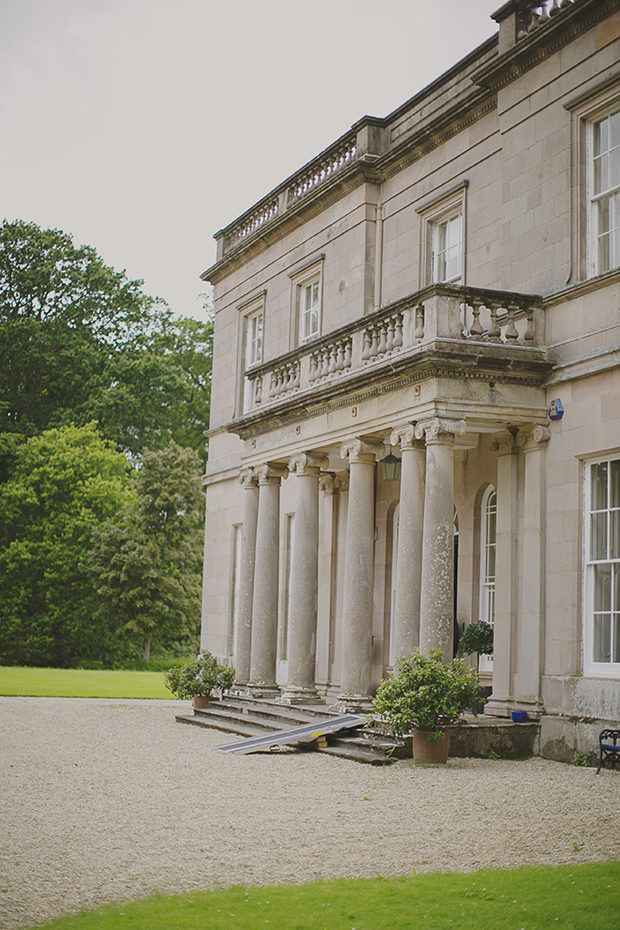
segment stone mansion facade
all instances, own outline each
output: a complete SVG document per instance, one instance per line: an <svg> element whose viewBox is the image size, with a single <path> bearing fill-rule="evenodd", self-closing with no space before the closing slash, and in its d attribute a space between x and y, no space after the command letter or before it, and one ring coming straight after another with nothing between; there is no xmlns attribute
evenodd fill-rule
<svg viewBox="0 0 620 930"><path fill-rule="evenodd" d="M593 745L602 721L620 722L620 0L510 0L491 16L498 28L494 36L386 118L364 117L326 150L217 235L217 261L202 277L214 285L216 310L207 500L202 646L235 665L238 685L286 702L326 701L343 709L364 709L397 656L436 647L453 656L456 629L482 618L494 625L494 656L480 659L481 677L492 690L484 713L502 718L522 709L541 722L541 753L564 760Z"/></svg>

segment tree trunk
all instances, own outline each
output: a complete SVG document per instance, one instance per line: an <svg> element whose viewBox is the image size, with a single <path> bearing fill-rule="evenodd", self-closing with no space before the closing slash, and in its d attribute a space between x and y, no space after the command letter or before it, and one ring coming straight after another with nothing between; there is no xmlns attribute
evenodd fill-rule
<svg viewBox="0 0 620 930"><path fill-rule="evenodd" d="M150 649L152 637L152 633L144 637L142 649L142 661L147 664L149 663L150 659Z"/></svg>

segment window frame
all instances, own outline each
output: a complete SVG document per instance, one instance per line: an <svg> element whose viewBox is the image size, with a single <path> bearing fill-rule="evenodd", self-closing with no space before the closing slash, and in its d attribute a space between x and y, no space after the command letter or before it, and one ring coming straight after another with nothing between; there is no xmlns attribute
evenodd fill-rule
<svg viewBox="0 0 620 930"><path fill-rule="evenodd" d="M587 261L588 277L594 277L620 269L620 143L616 146L608 147L604 153L595 154L595 139L596 127L601 126L616 116L620 119L620 100L613 106L609 106L605 110L588 119L586 125L587 197L588 250ZM618 182L597 193L595 189L595 161L606 154L609 161L612 151L617 151L618 163ZM606 201L610 204L610 228L603 234L609 237L610 243L607 268L601 268L601 257L600 206ZM611 125L607 131L611 142ZM611 163L607 174L611 175ZM616 259L612 258L615 252Z"/></svg>
<svg viewBox="0 0 620 930"><path fill-rule="evenodd" d="M584 596L583 653L584 675L595 678L620 679L620 451L586 460L584 464ZM608 469L605 507L592 507L592 469L605 463L610 465L617 462L618 500L617 506L610 506L611 486L609 479L612 469ZM596 626L595 615L609 615L610 662L595 660L594 643ZM601 607L597 610L595 585L596 567L611 565L610 577L609 609ZM606 557L594 557L592 547L593 543L592 518L594 514L605 515ZM617 551L615 557L610 554L609 547L612 521L610 517L611 513L616 513ZM614 646L618 661L612 661ZM614 645L614 614L616 619ZM615 593L613 580L616 576Z"/></svg>
<svg viewBox="0 0 620 930"><path fill-rule="evenodd" d="M444 283L462 287L466 282L467 228L467 191L470 183L466 178L447 189L445 189L433 198L425 201L415 209L421 219L420 242L420 263L419 288L435 283ZM442 225L448 223L460 215L461 219L460 242L460 275L449 280L438 280L438 263L436 259L437 247L437 238Z"/></svg>
<svg viewBox="0 0 620 930"><path fill-rule="evenodd" d="M243 415L252 411L254 407L251 396L251 382L247 375L249 371L262 365L264 360L266 309L266 299L267 291L263 290L258 294L254 294L237 305L239 317L238 362L237 415ZM260 356L249 362L248 357L249 342L248 342L251 320L262 316L262 325L260 337Z"/></svg>
<svg viewBox="0 0 620 930"><path fill-rule="evenodd" d="M290 349L313 342L322 335L323 299L324 265L324 255L320 255L289 274L291 281L292 291L291 304L292 312ZM312 287L316 287L316 306L315 314L316 326L312 331L307 332L304 324L308 314L305 296Z"/></svg>

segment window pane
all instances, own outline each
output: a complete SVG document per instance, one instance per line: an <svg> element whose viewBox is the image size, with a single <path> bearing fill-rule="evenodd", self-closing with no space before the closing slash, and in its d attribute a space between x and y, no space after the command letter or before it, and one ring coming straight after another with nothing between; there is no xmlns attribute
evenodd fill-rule
<svg viewBox="0 0 620 930"><path fill-rule="evenodd" d="M620 112L619 112L612 115L609 120L610 126L610 148L615 148L620 146Z"/></svg>
<svg viewBox="0 0 620 930"><path fill-rule="evenodd" d="M591 465L591 505L590 509L593 511L606 509L607 505L607 485L608 465L607 461Z"/></svg>
<svg viewBox="0 0 620 930"><path fill-rule="evenodd" d="M495 578L496 552L495 546L489 546L487 553L487 581L494 584Z"/></svg>
<svg viewBox="0 0 620 930"><path fill-rule="evenodd" d="M611 189L617 187L620 182L620 149L615 148L610 154L609 159L610 176L608 184Z"/></svg>
<svg viewBox="0 0 620 930"><path fill-rule="evenodd" d="M610 530L609 549L610 547L609 557L613 559L616 558L620 558L620 510L615 510L610 512Z"/></svg>
<svg viewBox="0 0 620 930"><path fill-rule="evenodd" d="M617 663L620 662L620 613L618 613L613 616L613 657L612 661Z"/></svg>
<svg viewBox="0 0 620 930"><path fill-rule="evenodd" d="M611 611L611 571L612 567L609 563L605 565L598 565L594 566L594 611Z"/></svg>
<svg viewBox="0 0 620 930"><path fill-rule="evenodd" d="M598 202L598 231L600 235L610 230L610 198L606 197Z"/></svg>
<svg viewBox="0 0 620 930"><path fill-rule="evenodd" d="M610 615L595 615L594 620L594 627L593 658L595 662L609 662L611 657L610 642Z"/></svg>
<svg viewBox="0 0 620 930"><path fill-rule="evenodd" d="M609 503L610 507L620 507L620 460L614 460L609 463L610 468L609 469L610 499Z"/></svg>
<svg viewBox="0 0 620 930"><path fill-rule="evenodd" d="M594 125L594 154L598 155L608 149L608 125L607 120L604 120Z"/></svg>
<svg viewBox="0 0 620 930"><path fill-rule="evenodd" d="M590 558L593 560L599 560L607 557L607 513L601 513L599 514L593 514L591 520L591 553Z"/></svg>

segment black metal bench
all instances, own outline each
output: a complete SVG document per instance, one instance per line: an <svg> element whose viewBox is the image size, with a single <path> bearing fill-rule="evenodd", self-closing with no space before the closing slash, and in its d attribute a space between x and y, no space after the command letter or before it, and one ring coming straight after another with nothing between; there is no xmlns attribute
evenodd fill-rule
<svg viewBox="0 0 620 930"><path fill-rule="evenodd" d="M604 761L611 760L612 768L615 769L616 760L620 760L620 729L603 729L599 735L599 763L596 774L599 773Z"/></svg>

